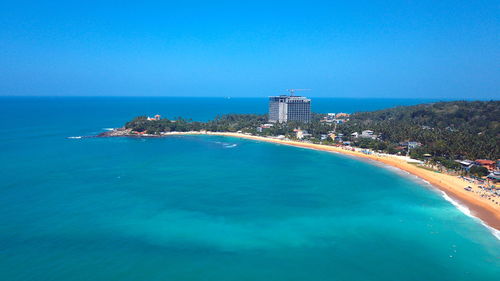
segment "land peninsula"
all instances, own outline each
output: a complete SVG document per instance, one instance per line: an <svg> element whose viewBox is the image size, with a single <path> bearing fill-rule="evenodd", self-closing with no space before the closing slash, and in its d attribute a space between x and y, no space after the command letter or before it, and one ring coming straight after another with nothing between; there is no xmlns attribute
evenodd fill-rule
<svg viewBox="0 0 500 281"><path fill-rule="evenodd" d="M161 137L181 135L213 135L243 138L338 153L375 161L401 169L428 182L451 197L466 205L474 215L496 230L500 230L500 194L498 160L500 156L500 101L478 102L444 102L392 108L378 111L349 114L314 114L310 122L269 123L267 115L239 114L224 115L207 122L198 122L179 117L172 120L162 118L158 115L152 118L144 116L137 117L120 128L102 133L98 137Z"/></svg>

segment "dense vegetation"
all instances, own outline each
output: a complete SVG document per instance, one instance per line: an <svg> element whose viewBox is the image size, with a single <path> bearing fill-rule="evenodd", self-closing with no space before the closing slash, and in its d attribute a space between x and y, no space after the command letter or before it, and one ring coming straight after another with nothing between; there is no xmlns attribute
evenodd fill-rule
<svg viewBox="0 0 500 281"><path fill-rule="evenodd" d="M266 129L261 132L257 132L257 127L268 122L268 115L243 114L226 114L228 115L218 116L213 120L206 122L195 122L179 117L173 120L166 119L162 119L158 121L147 120L147 116L140 116L135 118L129 122L124 127L139 132L147 131L150 134L158 134L162 132L171 132L176 131L181 132L206 130L216 132L235 132L240 131L260 135L271 136L284 135L293 138L295 128L302 128L312 133L316 136L326 133L333 129L330 125L318 122L323 114L313 114L313 121L308 123L291 122L283 124L273 124L273 127Z"/></svg>
<svg viewBox="0 0 500 281"><path fill-rule="evenodd" d="M291 122L284 124L275 124L270 128L256 130L261 125L267 123L267 115L239 114L231 114L217 117L213 120L208 122L195 122L181 118L173 120L163 119L156 121L150 121L145 117L138 117L124 126L138 132L146 131L150 134L173 131L196 131L200 130L234 132L240 131L257 135L274 136L283 135L293 139L295 136L294 129L299 128L306 130L312 135L309 141L328 143L333 143L334 139L324 137L327 133L344 134L342 138L336 141L350 141L356 146L393 153L408 153L400 144L407 141L420 142L422 146L410 150L411 155L415 158L422 158L424 154L431 154L434 160L439 162L452 169L458 164L450 160L457 159L476 159L480 158L493 159L500 159L500 101L458 101L454 102L444 102L398 107L370 112L363 112L352 114L348 122L338 125L321 122L322 114L314 114L312 123L299 123ZM351 138L351 133L372 130L379 136L375 139L365 138Z"/></svg>
<svg viewBox="0 0 500 281"><path fill-rule="evenodd" d="M448 159L462 159L466 158L475 159L479 158L494 159L500 158L500 101L477 101L471 102L457 101L455 102L444 102L392 108L378 111L353 114L350 121L339 129L343 132L348 133L368 129L372 130L381 135L381 141L391 144L407 141L418 141L424 145L412 151L413 156L419 158L427 152L435 157L442 157Z"/></svg>
<svg viewBox="0 0 500 281"><path fill-rule="evenodd" d="M158 134L162 132L171 132L176 131L180 132L204 130L218 132L236 132L248 128L254 128L268 121L266 115L242 114L227 114L229 115L218 116L213 120L206 122L196 122L179 117L174 120L162 119L158 121L148 120L146 116L137 117L130 122L126 123L125 128L128 128L138 132L146 131L150 134Z"/></svg>

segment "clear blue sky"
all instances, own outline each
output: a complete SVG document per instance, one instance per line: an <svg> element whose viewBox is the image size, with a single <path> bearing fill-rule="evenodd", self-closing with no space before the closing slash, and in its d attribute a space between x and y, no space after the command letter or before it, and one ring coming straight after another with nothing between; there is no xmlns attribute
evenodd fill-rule
<svg viewBox="0 0 500 281"><path fill-rule="evenodd" d="M380 97L474 99L500 99L500 5L498 1L435 1L271 1L234 1L135 1L131 2L53 1L0 1L0 95L115 96L250 96L263 97L279 93L288 88L313 88L308 96L349 97Z"/></svg>

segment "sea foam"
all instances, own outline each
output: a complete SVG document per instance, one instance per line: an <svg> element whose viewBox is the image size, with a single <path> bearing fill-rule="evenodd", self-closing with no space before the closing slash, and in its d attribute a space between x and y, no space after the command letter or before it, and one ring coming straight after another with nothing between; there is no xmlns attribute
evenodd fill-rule
<svg viewBox="0 0 500 281"><path fill-rule="evenodd" d="M478 221L488 229L496 238L500 240L500 231L497 230L488 225L483 221L477 217L473 215L469 208L455 200L442 191L440 191L441 194L444 199L452 204L459 210L466 215Z"/></svg>
<svg viewBox="0 0 500 281"><path fill-rule="evenodd" d="M401 174L404 175L413 180L419 181L428 185L434 190L440 193L445 200L449 202L460 211L466 215L480 222L484 226L500 241L500 231L488 225L483 221L472 213L468 207L460 203L447 195L447 194L431 184L430 182L401 169L388 165L373 161L369 161L372 163L380 167L383 167Z"/></svg>

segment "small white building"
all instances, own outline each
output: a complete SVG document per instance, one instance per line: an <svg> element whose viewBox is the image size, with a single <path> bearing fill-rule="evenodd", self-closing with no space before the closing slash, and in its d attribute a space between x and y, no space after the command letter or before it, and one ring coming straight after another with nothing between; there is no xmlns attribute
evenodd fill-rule
<svg viewBox="0 0 500 281"><path fill-rule="evenodd" d="M364 136L372 136L374 132L371 130L365 130L363 131L362 131L361 135Z"/></svg>
<svg viewBox="0 0 500 281"><path fill-rule="evenodd" d="M361 134L357 137L364 138L374 139L374 140L378 138L378 135L375 135L373 131L371 130L363 130Z"/></svg>
<svg viewBox="0 0 500 281"><path fill-rule="evenodd" d="M147 117L147 120L150 121L159 121L161 119L161 115L157 114L153 117Z"/></svg>

